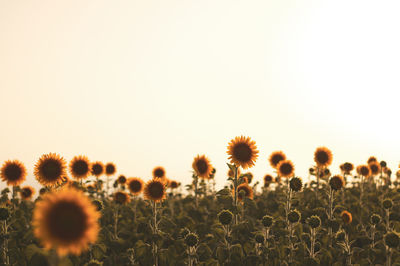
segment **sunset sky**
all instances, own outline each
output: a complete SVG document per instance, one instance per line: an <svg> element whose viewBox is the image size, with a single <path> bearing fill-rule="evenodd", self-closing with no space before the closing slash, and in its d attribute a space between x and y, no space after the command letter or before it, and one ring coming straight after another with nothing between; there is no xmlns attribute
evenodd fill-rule
<svg viewBox="0 0 400 266"><path fill-rule="evenodd" d="M217 169L217 183L220 188L226 181L227 143L236 136L245 135L256 141L260 155L252 172L260 182L263 175L272 172L267 160L271 151L282 150L295 164L297 176L308 177L308 169L313 163L313 152L319 146L327 146L334 154L332 172L338 173L338 165L346 161L361 165L372 155L385 160L393 170L397 170L400 159L399 123L400 79L399 1L266 1L237 0L99 1L45 1L0 1L0 163L10 159L20 159L28 168L28 184L34 184L33 166L43 153L56 152L69 161L75 155L85 154L90 159L116 163L118 174L149 179L154 166L163 165L169 178L178 180L185 184L191 182L191 163L196 154L206 154Z"/></svg>

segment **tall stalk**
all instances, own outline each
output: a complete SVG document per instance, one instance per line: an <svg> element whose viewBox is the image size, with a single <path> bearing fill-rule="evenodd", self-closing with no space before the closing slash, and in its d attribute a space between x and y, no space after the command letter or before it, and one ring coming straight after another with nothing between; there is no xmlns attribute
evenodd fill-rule
<svg viewBox="0 0 400 266"><path fill-rule="evenodd" d="M156 242L158 240L155 238L158 233L157 213L157 203L154 201L152 201L153 222L152 228L153 230L152 251L154 264L156 266L158 266L158 247Z"/></svg>

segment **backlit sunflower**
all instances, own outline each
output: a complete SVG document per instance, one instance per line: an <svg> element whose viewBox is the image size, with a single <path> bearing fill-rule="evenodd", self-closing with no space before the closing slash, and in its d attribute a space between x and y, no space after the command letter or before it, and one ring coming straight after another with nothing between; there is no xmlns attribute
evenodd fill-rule
<svg viewBox="0 0 400 266"><path fill-rule="evenodd" d="M248 198L253 199L253 192L252 188L247 184L249 183L241 183L237 188L237 193L239 201L242 201L243 199L243 195L244 193L244 197ZM234 194L234 191L233 192Z"/></svg>
<svg viewBox="0 0 400 266"><path fill-rule="evenodd" d="M367 161L367 164L369 164L373 162L377 162L378 161L376 157L374 156L370 156Z"/></svg>
<svg viewBox="0 0 400 266"><path fill-rule="evenodd" d="M376 161L369 163L369 165L368 165L371 171L371 175L374 176L380 173L381 168L379 163Z"/></svg>
<svg viewBox="0 0 400 266"><path fill-rule="evenodd" d="M341 216L342 220L344 224L350 224L352 221L352 216L350 212L346 211L342 211Z"/></svg>
<svg viewBox="0 0 400 266"><path fill-rule="evenodd" d="M146 183L144 190L144 195L145 199L150 200L157 202L159 202L163 200L166 196L166 188L165 184L162 180L158 178L154 178Z"/></svg>
<svg viewBox="0 0 400 266"><path fill-rule="evenodd" d="M105 167L105 172L107 176L111 176L111 175L115 174L116 170L116 168L115 164L114 164L110 162L106 164Z"/></svg>
<svg viewBox="0 0 400 266"><path fill-rule="evenodd" d="M263 179L264 179L264 186L267 187L273 182L273 178L270 174L266 174Z"/></svg>
<svg viewBox="0 0 400 266"><path fill-rule="evenodd" d="M314 155L314 160L316 163L318 167L325 167L329 166L332 162L332 153L328 148L324 147L318 147L315 152Z"/></svg>
<svg viewBox="0 0 400 266"><path fill-rule="evenodd" d="M130 177L127 181L127 185L130 192L134 195L138 195L143 191L144 187L144 183L142 179L135 177L131 178Z"/></svg>
<svg viewBox="0 0 400 266"><path fill-rule="evenodd" d="M354 166L352 163L347 162L341 165L340 166L341 171L345 174L350 174L351 172L352 170L353 172Z"/></svg>
<svg viewBox="0 0 400 266"><path fill-rule="evenodd" d="M119 204L125 204L129 202L130 200L130 198L128 194L122 191L119 191L115 192L113 196L114 196L114 201Z"/></svg>
<svg viewBox="0 0 400 266"><path fill-rule="evenodd" d="M286 160L286 155L281 151L275 151L270 155L269 160L271 166L276 169L280 161L285 160Z"/></svg>
<svg viewBox="0 0 400 266"><path fill-rule="evenodd" d="M124 185L125 184L127 180L125 176L124 175L120 175L117 180L118 183L122 185Z"/></svg>
<svg viewBox="0 0 400 266"><path fill-rule="evenodd" d="M26 169L22 162L21 162L17 160L9 160L4 163L0 171L0 175L2 180L8 183L7 184L7 185L16 186L20 185L21 183L25 181L26 177Z"/></svg>
<svg viewBox="0 0 400 266"><path fill-rule="evenodd" d="M230 162L245 169L254 166L256 160L258 156L258 151L254 141L252 141L249 137L239 136L229 142L227 154L229 155Z"/></svg>
<svg viewBox="0 0 400 266"><path fill-rule="evenodd" d="M35 189L33 187L29 186L26 186L21 189L20 194L21 198L25 200L30 200L33 196L35 192Z"/></svg>
<svg viewBox="0 0 400 266"><path fill-rule="evenodd" d="M87 178L90 174L91 170L91 166L89 160L86 156L75 156L70 162L69 167L69 171L72 176L73 177L77 179L83 179Z"/></svg>
<svg viewBox="0 0 400 266"><path fill-rule="evenodd" d="M164 168L160 166L158 166L154 168L152 172L154 178L164 178L166 173Z"/></svg>
<svg viewBox="0 0 400 266"><path fill-rule="evenodd" d="M104 166L102 162L98 161L96 163L95 161L92 165L91 171L94 176L98 177L102 175L104 171Z"/></svg>
<svg viewBox="0 0 400 266"><path fill-rule="evenodd" d="M194 159L192 166L194 170L198 177L203 178L209 178L209 177L212 173L213 169L212 165L210 163L209 159L204 155L197 155Z"/></svg>
<svg viewBox="0 0 400 266"><path fill-rule="evenodd" d="M358 174L367 178L368 177L371 175L371 170L368 165L361 165L356 168L358 169L356 169Z"/></svg>
<svg viewBox="0 0 400 266"><path fill-rule="evenodd" d="M179 187L180 183L176 181L174 181L174 180L170 182L169 186L171 189L175 189Z"/></svg>
<svg viewBox="0 0 400 266"><path fill-rule="evenodd" d="M288 178L294 175L294 164L289 160L282 160L284 161L280 161L277 166L278 175L281 177L286 177Z"/></svg>
<svg viewBox="0 0 400 266"><path fill-rule="evenodd" d="M88 245L96 242L99 230L98 220L100 215L95 206L88 197L81 192L71 188L67 188L54 192L50 192L42 195L42 200L38 201L33 212L33 222L35 236L41 241L45 249L55 249L60 256L71 254L79 255L83 251L88 249Z"/></svg>
<svg viewBox="0 0 400 266"><path fill-rule="evenodd" d="M42 155L38 161L35 166L34 174L36 178L42 185L47 186L57 185L62 183L62 179L66 174L66 162L63 157L62 157L57 154L53 153Z"/></svg>

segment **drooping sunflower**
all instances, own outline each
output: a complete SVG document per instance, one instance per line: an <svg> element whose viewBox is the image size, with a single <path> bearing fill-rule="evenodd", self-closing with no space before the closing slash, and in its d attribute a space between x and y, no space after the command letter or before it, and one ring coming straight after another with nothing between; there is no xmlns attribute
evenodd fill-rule
<svg viewBox="0 0 400 266"><path fill-rule="evenodd" d="M52 153L42 155L38 161L35 166L34 174L36 178L42 185L47 186L57 185L61 183L64 176L66 176L66 162L63 157L57 154Z"/></svg>
<svg viewBox="0 0 400 266"><path fill-rule="evenodd" d="M130 199L129 195L125 192L121 191L118 191L114 193L114 201L117 203L122 205L127 203L131 200Z"/></svg>
<svg viewBox="0 0 400 266"><path fill-rule="evenodd" d="M370 169L372 177L373 176L374 176L380 173L381 168L379 163L376 161L369 163L368 165Z"/></svg>
<svg viewBox="0 0 400 266"><path fill-rule="evenodd" d="M124 185L127 181L126 177L124 175L120 175L117 180L118 183L122 185Z"/></svg>
<svg viewBox="0 0 400 266"><path fill-rule="evenodd" d="M127 181L127 185L130 192L134 195L138 195L143 191L144 187L144 183L142 179L141 178L133 177L134 178L129 178Z"/></svg>
<svg viewBox="0 0 400 266"><path fill-rule="evenodd" d="M42 195L43 199L37 202L33 214L33 218L34 234L42 243L46 249L54 248L59 255L73 254L78 255L88 248L89 244L96 242L99 230L98 220L100 215L92 201L80 191L71 188L67 188L54 192L50 192Z"/></svg>
<svg viewBox="0 0 400 266"><path fill-rule="evenodd" d="M279 162L277 168L278 174L280 177L284 177L288 178L294 175L294 164L289 160L284 160Z"/></svg>
<svg viewBox="0 0 400 266"><path fill-rule="evenodd" d="M159 178L154 178L146 183L144 190L144 195L145 199L154 201L155 202L159 202L163 200L166 196L166 187L164 182Z"/></svg>
<svg viewBox="0 0 400 266"><path fill-rule="evenodd" d="M229 155L230 162L245 169L249 168L255 165L255 162L258 156L258 151L254 140L253 142L249 137L239 136L229 142L227 154Z"/></svg>
<svg viewBox="0 0 400 266"><path fill-rule="evenodd" d="M329 184L332 189L336 191L342 189L345 185L345 181L343 177L339 175L335 175L329 179Z"/></svg>
<svg viewBox="0 0 400 266"><path fill-rule="evenodd" d="M77 179L83 179L87 178L90 174L91 170L91 165L89 159L85 156L75 156L70 162L69 167L69 171L72 176L73 177Z"/></svg>
<svg viewBox="0 0 400 266"><path fill-rule="evenodd" d="M102 162L98 161L92 164L92 168L91 171L94 176L98 177L102 175L104 171L104 166Z"/></svg>
<svg viewBox="0 0 400 266"><path fill-rule="evenodd" d="M25 200L30 200L33 196L35 193L35 189L33 187L29 186L26 186L21 189L20 194L21 198Z"/></svg>
<svg viewBox="0 0 400 266"><path fill-rule="evenodd" d="M252 188L247 184L249 183L241 183L237 188L237 194L239 201L242 201L243 199L243 195L244 193L244 197L248 198L253 199L253 192ZM234 194L234 191L233 192Z"/></svg>
<svg viewBox="0 0 400 266"><path fill-rule="evenodd" d="M194 159L192 166L194 170L198 177L207 179L212 174L213 168L208 158L204 155L197 155Z"/></svg>
<svg viewBox="0 0 400 266"><path fill-rule="evenodd" d="M271 166L276 169L280 161L285 160L286 160L286 155L281 151L275 151L270 155L269 160Z"/></svg>
<svg viewBox="0 0 400 266"><path fill-rule="evenodd" d="M341 171L345 174L350 174L351 172L352 170L353 172L354 166L352 163L347 162L341 165L340 166Z"/></svg>
<svg viewBox="0 0 400 266"><path fill-rule="evenodd" d="M332 153L328 148L324 147L318 147L315 152L314 155L314 160L316 163L318 167L325 167L329 166L332 162Z"/></svg>
<svg viewBox="0 0 400 266"><path fill-rule="evenodd" d="M152 172L153 176L153 178L164 178L166 173L165 169L161 166L158 166L154 168Z"/></svg>
<svg viewBox="0 0 400 266"><path fill-rule="evenodd" d="M106 164L105 168L105 172L107 176L111 176L111 175L115 174L116 170L116 167L114 163L109 162L109 163Z"/></svg>
<svg viewBox="0 0 400 266"><path fill-rule="evenodd" d="M2 180L8 183L7 184L7 185L16 186L20 185L21 183L25 181L27 172L25 167L23 163L17 160L9 160L4 163L0 171L0 175Z"/></svg>

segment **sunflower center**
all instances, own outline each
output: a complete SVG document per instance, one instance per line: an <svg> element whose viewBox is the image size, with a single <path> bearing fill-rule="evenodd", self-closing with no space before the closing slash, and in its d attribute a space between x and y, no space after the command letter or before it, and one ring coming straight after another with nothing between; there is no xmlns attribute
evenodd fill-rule
<svg viewBox="0 0 400 266"><path fill-rule="evenodd" d="M142 187L142 186L141 182L134 180L135 181L131 181L129 184L129 187L132 192L137 192L141 191Z"/></svg>
<svg viewBox="0 0 400 266"><path fill-rule="evenodd" d="M149 185L148 192L151 198L157 199L161 199L163 197L164 193L164 189L163 185L159 182L154 182Z"/></svg>
<svg viewBox="0 0 400 266"><path fill-rule="evenodd" d="M276 166L280 161L284 160L283 156L279 154L275 154L277 155L272 156L271 160L272 164Z"/></svg>
<svg viewBox="0 0 400 266"><path fill-rule="evenodd" d="M164 174L164 170L160 169L156 169L154 172L155 177L159 177L159 178L163 177L165 173Z"/></svg>
<svg viewBox="0 0 400 266"><path fill-rule="evenodd" d="M85 175L87 174L89 170L89 166L85 161L81 160L74 162L72 169L73 168L74 175L75 174L79 176Z"/></svg>
<svg viewBox="0 0 400 266"><path fill-rule="evenodd" d="M238 143L233 149L233 154L234 158L241 162L247 162L251 160L252 156L252 151L250 147L245 143Z"/></svg>
<svg viewBox="0 0 400 266"><path fill-rule="evenodd" d="M63 201L54 205L49 211L47 218L49 233L54 237L64 242L70 242L75 241L83 237L85 232L87 228L87 216L84 212L80 206L72 202Z"/></svg>
<svg viewBox="0 0 400 266"><path fill-rule="evenodd" d="M288 163L283 163L280 167L280 172L285 175L288 175L292 173L293 169L292 165Z"/></svg>
<svg viewBox="0 0 400 266"><path fill-rule="evenodd" d="M369 167L362 166L364 167L361 167L360 171L361 175L366 176L368 176L370 172L368 168Z"/></svg>
<svg viewBox="0 0 400 266"><path fill-rule="evenodd" d="M196 162L196 166L199 172L199 174L203 175L204 174L206 173L208 169L208 165L206 161L201 159Z"/></svg>
<svg viewBox="0 0 400 266"><path fill-rule="evenodd" d="M92 171L94 175L100 175L103 171L103 167L101 165L97 164L96 164L92 166Z"/></svg>
<svg viewBox="0 0 400 266"><path fill-rule="evenodd" d="M20 179L22 175L22 170L18 165L14 164L11 164L7 166L4 172L5 172L5 176L6 176L8 180L12 181Z"/></svg>
<svg viewBox="0 0 400 266"><path fill-rule="evenodd" d="M115 173L115 166L110 164L106 166L106 174L111 175Z"/></svg>
<svg viewBox="0 0 400 266"><path fill-rule="evenodd" d="M328 162L329 158L328 154L326 152L322 151L318 152L317 151L316 158L317 162L319 162L321 164L326 164Z"/></svg>
<svg viewBox="0 0 400 266"><path fill-rule="evenodd" d="M48 180L55 180L59 178L62 172L62 167L59 161L51 159L47 159L41 166L41 172L44 177Z"/></svg>
<svg viewBox="0 0 400 266"><path fill-rule="evenodd" d="M26 198L30 198L32 194L32 191L28 188L23 188L21 192L23 197Z"/></svg>

